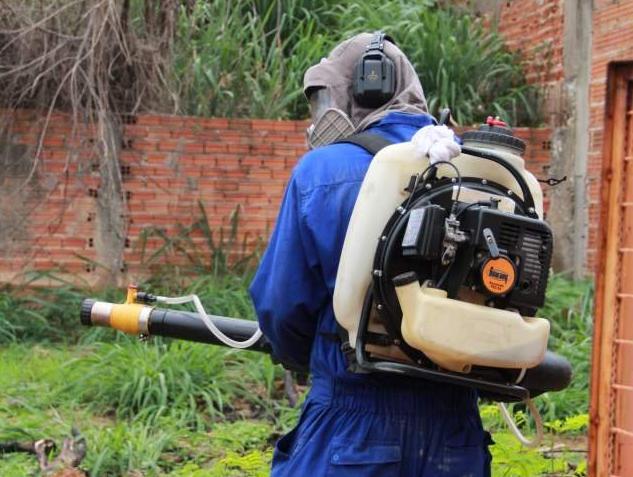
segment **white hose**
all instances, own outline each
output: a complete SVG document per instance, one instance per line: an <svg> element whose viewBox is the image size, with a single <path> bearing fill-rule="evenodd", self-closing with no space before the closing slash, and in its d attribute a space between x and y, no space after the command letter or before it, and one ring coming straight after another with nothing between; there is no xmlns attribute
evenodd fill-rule
<svg viewBox="0 0 633 477"><path fill-rule="evenodd" d="M531 440L527 439L521 432L507 409L506 404L499 402L497 403L501 412L503 418L510 430L519 441L523 445L531 448L539 446L543 438L543 423L539 412L532 399L525 400L525 402L534 419L536 430L536 436Z"/></svg>
<svg viewBox="0 0 633 477"><path fill-rule="evenodd" d="M156 298L158 302L174 305L193 302L198 314L208 329L216 338L229 347L240 349L246 349L253 345L261 338L262 333L259 327L251 337L244 341L237 341L230 338L220 331L207 314L200 300L196 294L179 297L169 297L157 296Z"/></svg>

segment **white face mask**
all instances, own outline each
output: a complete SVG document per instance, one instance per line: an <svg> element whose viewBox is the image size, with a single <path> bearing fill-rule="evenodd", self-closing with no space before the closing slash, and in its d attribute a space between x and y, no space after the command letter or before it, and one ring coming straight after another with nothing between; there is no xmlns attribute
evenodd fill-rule
<svg viewBox="0 0 633 477"><path fill-rule="evenodd" d="M333 143L338 140L349 136L353 134L355 130L354 126L346 113L336 108L328 108L319 116L317 120L306 129L306 137L309 149L311 149Z"/></svg>

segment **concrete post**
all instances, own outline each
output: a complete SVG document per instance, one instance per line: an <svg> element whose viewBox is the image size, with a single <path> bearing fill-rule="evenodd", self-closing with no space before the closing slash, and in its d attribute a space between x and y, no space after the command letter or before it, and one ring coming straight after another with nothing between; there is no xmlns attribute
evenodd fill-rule
<svg viewBox="0 0 633 477"><path fill-rule="evenodd" d="M589 116L589 83L591 59L591 30L592 0L564 0L564 30L563 57L564 79L561 94L561 108L553 126L551 175L556 177L567 176L569 180L552 190L549 221L554 230L556 242L554 261L556 271L567 272L580 279L585 273L585 264L588 224L587 171Z"/></svg>
<svg viewBox="0 0 633 477"><path fill-rule="evenodd" d="M119 120L108 113L101 112L97 121L100 158L99 165L100 181L96 211L96 226L95 246L97 253L97 261L100 266L97 270L98 274L98 286L120 286L119 280L124 272L124 264L123 257L127 224L125 218L127 207L122 181L120 165L121 129Z"/></svg>

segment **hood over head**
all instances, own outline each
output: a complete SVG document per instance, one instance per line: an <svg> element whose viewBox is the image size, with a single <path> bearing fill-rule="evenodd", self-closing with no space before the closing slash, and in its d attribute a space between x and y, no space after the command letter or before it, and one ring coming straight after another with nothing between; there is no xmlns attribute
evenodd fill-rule
<svg viewBox="0 0 633 477"><path fill-rule="evenodd" d="M339 109L348 114L358 133L391 112L397 111L415 114L428 113L427 105L422 86L412 64L400 49L387 39L384 43L384 53L394 62L396 77L396 90L394 95L388 102L376 109L362 107L356 103L353 97L353 78L356 65L365 52L373 37L371 33L361 33L337 45L328 56L307 70L304 76L304 94L311 88L326 88L331 98L332 106Z"/></svg>

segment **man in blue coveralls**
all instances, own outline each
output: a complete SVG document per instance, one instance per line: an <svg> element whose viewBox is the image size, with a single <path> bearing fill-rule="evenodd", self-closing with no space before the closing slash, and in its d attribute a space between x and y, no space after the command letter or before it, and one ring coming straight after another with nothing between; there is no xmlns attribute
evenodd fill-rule
<svg viewBox="0 0 633 477"><path fill-rule="evenodd" d="M348 224L362 180L373 156L359 145L338 143L315 148L301 158L290 178L272 237L250 289L261 328L271 343L276 357L281 361L311 368L312 382L298 425L276 444L271 476L342 476L422 476L426 477L459 476L483 477L490 474L490 459L477 407L477 393L467 388L415 380L410 378L349 373L340 345L332 303L338 264ZM438 126L428 113L423 91L413 67L404 54L392 42L384 41L384 52L395 66L395 93L386 103L376 108L368 108L357 103L352 94L354 68L374 37L370 34L360 34L340 44L322 61L308 70L304 78L304 90L311 102L313 124L317 123L324 109L334 110L353 126L353 132L368 131L392 142L408 141L421 128Z"/></svg>

